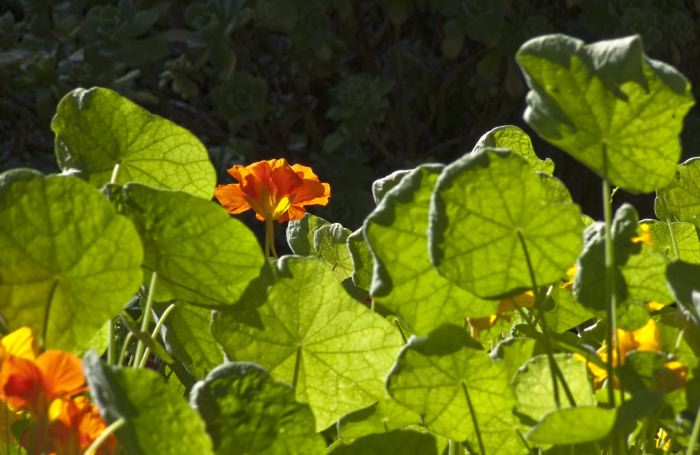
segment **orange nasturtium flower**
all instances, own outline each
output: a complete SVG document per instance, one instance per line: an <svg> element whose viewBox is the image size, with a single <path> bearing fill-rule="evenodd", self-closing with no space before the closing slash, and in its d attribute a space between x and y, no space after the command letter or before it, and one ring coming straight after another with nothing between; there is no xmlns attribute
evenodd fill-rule
<svg viewBox="0 0 700 455"><path fill-rule="evenodd" d="M49 435L51 439L53 449L60 455L81 455L89 448L92 443L107 427L93 403L86 396L78 396L68 400L61 400L51 409L52 417L49 429ZM100 455L110 454L115 448L116 440L112 434L100 447L96 453Z"/></svg>
<svg viewBox="0 0 700 455"><path fill-rule="evenodd" d="M237 214L252 209L256 212L256 216L260 221L275 220L281 223L286 221L301 219L306 211L304 205L327 205L330 195L330 185L319 181L311 168L299 164L289 165L284 158L256 162L247 166L235 165L227 171L238 183L218 186L215 191L215 196L222 206L232 214Z"/></svg>
<svg viewBox="0 0 700 455"><path fill-rule="evenodd" d="M517 307L524 308L522 307L531 308L534 304L534 293L531 291L527 291L516 296L500 300L497 310L497 313L489 316L477 318L466 318L470 328L472 338L478 340L481 332L487 330L495 325L498 319L501 318L508 320L508 316L503 314L515 311Z"/></svg>

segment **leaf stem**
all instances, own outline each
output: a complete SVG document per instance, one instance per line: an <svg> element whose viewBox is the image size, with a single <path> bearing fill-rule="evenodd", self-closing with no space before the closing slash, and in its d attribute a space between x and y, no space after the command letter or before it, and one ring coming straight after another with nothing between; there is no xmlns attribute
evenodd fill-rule
<svg viewBox="0 0 700 455"><path fill-rule="evenodd" d="M116 333L115 332L115 321L113 317L109 322L108 329L108 334L107 363L110 365L114 364L115 360L115 355L116 351L115 340ZM120 170L120 164L116 163L113 170L109 184L115 184L118 178Z"/></svg>
<svg viewBox="0 0 700 455"><path fill-rule="evenodd" d="M125 418L121 418L115 421L102 431L102 432L92 443L86 450L83 455L94 455L102 444L116 431L123 426L126 422Z"/></svg>
<svg viewBox="0 0 700 455"><path fill-rule="evenodd" d="M153 302L158 275L156 271L153 271L151 277L146 301L142 316L141 328L141 332L146 332L150 323L151 314ZM145 344L140 340L139 340L136 351L133 366L139 366L145 350Z"/></svg>
<svg viewBox="0 0 700 455"><path fill-rule="evenodd" d="M691 433L689 438L688 443L686 450L686 455L691 455L695 452L695 448L698 438L700 434L700 405L697 410Z"/></svg>
<svg viewBox="0 0 700 455"><path fill-rule="evenodd" d="M676 260L680 259L680 257L677 244L673 230L671 221L668 217L666 220L667 227L669 231L670 238L674 254L674 259Z"/></svg>
<svg viewBox="0 0 700 455"><path fill-rule="evenodd" d="M278 257L276 250L275 244L274 233L274 222L271 218L267 218L266 221L265 244L265 255L269 258L270 252L274 258Z"/></svg>
<svg viewBox="0 0 700 455"><path fill-rule="evenodd" d="M177 307L174 303L169 306L166 309L162 314L157 323L152 333L151 337L155 342L164 323L167 318L173 311ZM151 351L149 347L146 347L139 366L141 368L145 367L148 357Z"/></svg>
<svg viewBox="0 0 700 455"><path fill-rule="evenodd" d="M295 361L295 365L292 385L296 393L299 372L302 354L302 348L303 347L299 346L297 348Z"/></svg>
<svg viewBox="0 0 700 455"><path fill-rule="evenodd" d="M128 349L128 346L130 342L133 337L133 333L129 331L126 335L121 349L120 354L117 360L117 365L122 365Z"/></svg>
<svg viewBox="0 0 700 455"><path fill-rule="evenodd" d="M607 369L608 379L607 383L608 397L611 407L615 407L614 375L613 360L613 353L616 353L618 348L617 337L616 308L615 281L615 264L614 247L612 235L612 202L611 198L610 187L607 180L603 179L602 185L605 229L605 286L606 308L608 323L608 329L606 334L607 350Z"/></svg>
<svg viewBox="0 0 700 455"><path fill-rule="evenodd" d="M474 407L471 400L467 387L464 381L461 381L461 385L468 405L473 426L476 434L479 447L481 455L486 455L485 449L483 443L482 438L477 419Z"/></svg>

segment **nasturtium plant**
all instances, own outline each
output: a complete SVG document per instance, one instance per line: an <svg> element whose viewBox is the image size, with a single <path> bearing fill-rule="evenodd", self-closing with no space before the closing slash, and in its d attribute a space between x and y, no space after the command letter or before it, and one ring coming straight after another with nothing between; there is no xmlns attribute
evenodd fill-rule
<svg viewBox="0 0 700 455"><path fill-rule="evenodd" d="M212 436L215 452L222 455L234 453L269 454L325 454L325 443L321 435L316 433L313 413L307 404L298 403L295 399L295 392L289 384L275 381L259 366L249 363L225 363L208 374L206 379L197 383L191 392L191 401L206 423L208 433Z"/></svg>
<svg viewBox="0 0 700 455"><path fill-rule="evenodd" d="M331 455L348 455L359 454L378 455L388 453L399 453L407 455L436 455L441 452L438 451L438 442L433 434L409 430L395 430L382 433L370 434L357 439L349 444L338 444L332 447L328 454Z"/></svg>
<svg viewBox="0 0 700 455"><path fill-rule="evenodd" d="M522 447L516 435L517 422L511 411L517 402L511 386L507 367L501 361L492 359L461 327L447 324L441 326L426 336L412 338L402 351L387 381L388 392L396 401L421 415L424 423L428 429L453 441L468 441L471 447L479 448L479 453L512 453Z"/></svg>
<svg viewBox="0 0 700 455"><path fill-rule="evenodd" d="M110 195L122 212L132 219L143 239L145 280L149 282L152 273L157 273L155 299L160 301L174 299L209 308L218 308L234 305L251 281L258 276L265 259L253 233L239 220L231 219L227 212L213 202L179 191L157 189L138 183L128 183L122 187L114 186L109 188Z"/></svg>
<svg viewBox="0 0 700 455"><path fill-rule="evenodd" d="M314 413L318 430L325 429L346 413L368 406L382 397L384 389L383 381L403 343L398 329L381 317L347 295L333 273L318 258L282 257L278 264L280 278L268 288L265 303L254 301L235 312L221 312L215 315L212 328L215 338L220 342L229 358L239 361L254 361L264 367L274 378L294 385L297 400L309 404ZM257 312L259 319L257 325L244 323L237 314L242 311Z"/></svg>
<svg viewBox="0 0 700 455"><path fill-rule="evenodd" d="M662 219L669 216L672 221L690 222L697 227L700 227L700 187L697 182L700 178L700 160L697 158L692 158L678 165L675 173L675 177L667 186L661 187L657 192L657 206L660 204L663 209L663 214L656 214Z"/></svg>
<svg viewBox="0 0 700 455"><path fill-rule="evenodd" d="M431 194L444 165L429 164L418 167L404 176L398 184L385 194L379 205L367 218L364 225L365 234L374 259L374 273L370 293L373 299L401 317L414 333L424 335L446 322L458 323L465 317L479 317L496 313L497 301L485 300L477 297L440 275L430 262L428 255L428 216Z"/></svg>
<svg viewBox="0 0 700 455"><path fill-rule="evenodd" d="M615 425L616 417L615 409L607 409L591 406L579 406L579 407L559 409L548 414L526 434L527 441L537 444L555 444L566 445L597 441L602 439L609 435Z"/></svg>
<svg viewBox="0 0 700 455"><path fill-rule="evenodd" d="M373 270L373 257L368 244L365 239L363 228L360 228L348 236L347 241L348 248L351 256L352 266L352 278L354 285L361 289L368 291L371 285Z"/></svg>
<svg viewBox="0 0 700 455"><path fill-rule="evenodd" d="M674 260L678 259L692 263L700 264L700 240L695 225L687 222L682 222L644 221L650 228L651 239L652 245L670 259Z"/></svg>
<svg viewBox="0 0 700 455"><path fill-rule="evenodd" d="M523 158L512 152L497 149L481 148L474 153L470 153L445 168L437 182L430 209L429 239L431 258L439 273L477 296L493 297L559 281L576 259L582 244L581 235L583 226L578 206L568 202L550 202L540 177Z"/></svg>
<svg viewBox="0 0 700 455"><path fill-rule="evenodd" d="M198 413L190 407L185 399L169 388L159 374L149 369L134 369L106 365L92 350L83 358L85 374L92 398L99 406L102 417L110 424L124 418L124 423L115 433L119 442L129 454L169 453L174 455L213 454L211 438L205 430L204 422Z"/></svg>
<svg viewBox="0 0 700 455"><path fill-rule="evenodd" d="M689 81L673 67L644 55L641 39L637 36L599 42L586 45L580 40L564 35L539 36L527 42L521 47L516 56L530 90L527 97L528 106L524 115L525 120L541 137L570 154L610 183L632 192L649 192L666 186L673 180L676 164L681 155L679 136L685 115L694 103ZM645 176L639 179L640 171Z"/></svg>
<svg viewBox="0 0 700 455"><path fill-rule="evenodd" d="M416 412L412 411L401 405L387 395L382 399L366 408L350 413L342 417L338 422L337 430L339 439L348 442L369 434L386 432L394 430L403 429L421 424L421 417Z"/></svg>
<svg viewBox="0 0 700 455"><path fill-rule="evenodd" d="M59 104L51 126L56 135L55 148L58 164L64 172L75 172L99 188L108 182L121 183L136 181L158 188L181 190L208 199L213 195L216 179L216 174L203 144L187 130L167 120L152 114L112 90L101 88L76 89L65 96Z"/></svg>
<svg viewBox="0 0 700 455"><path fill-rule="evenodd" d="M507 148L523 157L533 168L541 172L551 175L554 170L554 162L549 158L542 160L536 155L530 138L523 130L516 126L510 125L496 127L489 131L480 138L475 147Z"/></svg>
<svg viewBox="0 0 700 455"><path fill-rule="evenodd" d="M66 350L81 353L90 346L91 339L104 327L105 323L118 314L128 299L138 290L142 275L140 268L143 256L142 244L137 231L131 221L119 214L97 189L77 178L66 176L44 176L38 173L19 171L10 171L0 176L0 217L2 221L0 229L0 314L11 329L27 326L34 330L44 347Z"/></svg>
<svg viewBox="0 0 700 455"><path fill-rule="evenodd" d="M333 223L327 225L321 226L314 234L313 246L318 255L330 268L334 273L340 282L352 276L353 272L353 266L351 254L347 242L348 237L352 232L338 223Z"/></svg>
<svg viewBox="0 0 700 455"><path fill-rule="evenodd" d="M326 220L320 217L311 214L307 212L301 219L290 221L287 226L286 233L287 241L292 252L297 255L304 256L315 256L319 254L314 247L314 238L317 231L323 226L331 224Z"/></svg>

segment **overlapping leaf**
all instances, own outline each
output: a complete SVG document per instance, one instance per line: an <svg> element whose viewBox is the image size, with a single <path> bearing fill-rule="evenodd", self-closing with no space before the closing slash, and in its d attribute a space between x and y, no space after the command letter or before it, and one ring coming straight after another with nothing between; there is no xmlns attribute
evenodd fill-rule
<svg viewBox="0 0 700 455"><path fill-rule="evenodd" d="M658 190L657 209L662 207L662 213L656 213L662 220L670 215L672 221L679 221L691 223L700 228L700 161L697 157L688 160L678 165L675 173L675 177L668 186Z"/></svg>
<svg viewBox="0 0 700 455"><path fill-rule="evenodd" d="M216 174L205 147L191 132L163 118L153 115L129 100L106 88L94 88L87 90L79 88L67 94L60 102L51 126L56 135L55 148L58 164L65 171L77 171L91 183L99 187L112 180L115 165L119 165L117 178L113 183L139 182L158 188L181 190L208 199L213 195L216 179Z"/></svg>
<svg viewBox="0 0 700 455"><path fill-rule="evenodd" d="M606 409L590 406L583 406L579 407L559 409L548 414L525 435L529 441L538 444L559 444L563 445L576 444L595 441L605 438L612 430L615 424L616 414L615 409Z"/></svg>
<svg viewBox="0 0 700 455"><path fill-rule="evenodd" d="M0 303L0 313L12 329L24 326L30 326L43 342L45 347L81 352L90 345L91 340L109 319L118 314L138 288L142 277L141 266L143 251L137 231L127 218L117 214L113 206L94 187L75 177L43 176L37 173L13 173L0 176L4 184L0 188Z"/></svg>
<svg viewBox="0 0 700 455"><path fill-rule="evenodd" d="M346 413L368 406L382 397L384 389L383 380L402 344L401 336L391 324L347 295L332 273L319 259L292 257L284 257L279 261L280 277L269 289L265 303L251 302L251 307L234 312L221 312L215 316L212 331L231 359L255 361L267 369L274 378L296 385L296 400L309 403L316 417L317 430L326 428ZM258 313L258 323L250 325L242 321L238 314L243 311Z"/></svg>
<svg viewBox="0 0 700 455"><path fill-rule="evenodd" d="M287 384L275 381L261 368L254 364L246 363L228 363L217 368L210 373L205 380L197 383L191 392L191 401L203 417L214 444L215 453L223 455L237 453L243 453L272 455L297 454L309 455L325 453L325 443L321 435L316 433L313 414L308 405L299 403L294 399L294 390Z"/></svg>
<svg viewBox="0 0 700 455"><path fill-rule="evenodd" d="M226 211L214 203L180 191L158 190L135 182L121 187L110 187L111 195L125 214L134 221L143 239L145 254L143 267L148 271L158 273L156 300L169 300L174 298L205 307L214 308L233 305L243 293L250 281L257 277L265 260L258 242L252 232L240 221L230 217Z"/></svg>
<svg viewBox="0 0 700 455"><path fill-rule="evenodd" d="M340 444L335 446L329 451L329 455L352 455L356 454L371 455L381 455L391 453L395 453L405 455L439 455L436 438L432 434L406 430L394 430L383 433L368 435L357 439L349 445Z"/></svg>
<svg viewBox="0 0 700 455"><path fill-rule="evenodd" d="M104 364L93 352L89 352L83 360L86 377L92 397L99 407L101 415L107 423L112 423L119 419L124 419L126 423L115 432L119 442L130 455L163 454L180 455L202 455L213 454L212 441L206 432L204 423L200 417L187 403L184 398L168 387L159 374L153 370L115 367Z"/></svg>
<svg viewBox="0 0 700 455"><path fill-rule="evenodd" d="M426 334L444 322L457 322L468 316L477 317L496 313L497 302L481 299L455 285L449 280L438 274L428 256L428 213L431 194L443 165L423 165L405 175L399 184L386 194L377 208L366 219L364 226L367 239L375 260L375 264L371 295L376 301L397 314L418 334Z"/></svg>
<svg viewBox="0 0 700 455"><path fill-rule="evenodd" d="M482 136L477 143L475 148L491 147L494 148L504 148L509 149L523 157L533 168L544 173L551 175L554 169L554 162L548 158L542 160L536 155L530 138L523 130L516 126L507 125L497 127L489 131Z"/></svg>
<svg viewBox="0 0 700 455"><path fill-rule="evenodd" d="M441 274L476 295L487 297L498 296L521 289L531 288L533 284L528 266L528 260L538 285L556 282L565 275L566 270L574 263L582 244L581 235L583 227L578 206L568 202L551 202L539 176L524 159L514 153L484 148L477 153L468 154L445 168L438 181L433 197L430 213L430 238L431 258Z"/></svg>
<svg viewBox="0 0 700 455"><path fill-rule="evenodd" d="M360 437L375 433L381 433L405 428L411 425L418 425L422 422L420 416L416 413L399 404L389 396L385 396L384 398L368 407L346 415L340 419L337 426L339 438L344 441L351 441Z"/></svg>
<svg viewBox="0 0 700 455"><path fill-rule="evenodd" d="M515 431L516 423L511 411L515 404L515 398L509 384L508 368L499 361L495 361L458 326L444 325L422 338L412 338L401 354L387 381L387 388L394 399L421 415L426 426L435 433L456 441L468 441L472 447L480 447L479 438L487 454L508 454L521 447Z"/></svg>
<svg viewBox="0 0 700 455"><path fill-rule="evenodd" d="M541 137L564 150L616 186L635 192L649 192L665 186L671 182L675 173L675 166L681 155L679 136L683 125L683 117L694 103L689 83L680 73L670 66L645 56L640 38L636 36L584 45L583 41L564 35L546 35L528 41L518 51L516 58L524 74L529 87L525 120ZM638 178L643 171L644 178Z"/></svg>
<svg viewBox="0 0 700 455"><path fill-rule="evenodd" d="M646 223L650 226L652 243L655 248L663 253L672 260L679 259L687 262L700 264L700 242L696 228L693 224L686 222L671 222L673 223L651 221ZM671 229L673 234L671 237ZM676 251L678 255L676 258Z"/></svg>

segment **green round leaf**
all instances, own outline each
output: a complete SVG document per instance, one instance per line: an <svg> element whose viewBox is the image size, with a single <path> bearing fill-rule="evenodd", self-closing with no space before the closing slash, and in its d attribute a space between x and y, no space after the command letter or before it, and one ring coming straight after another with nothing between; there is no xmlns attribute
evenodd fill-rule
<svg viewBox="0 0 700 455"><path fill-rule="evenodd" d="M200 141L187 130L163 118L151 114L144 109L113 91L105 88L94 88L87 90L79 88L67 94L60 102L51 126L56 135L55 150L59 166L65 171L78 171L91 183L99 187L111 181L115 165L119 165L118 177L113 183L139 182L158 188L181 190L208 199L212 197L216 181L216 175L206 149Z"/></svg>
<svg viewBox="0 0 700 455"><path fill-rule="evenodd" d="M254 296L236 312L222 312L215 315L211 331L224 348L230 359L255 361L267 369L274 378L296 385L296 400L309 403L316 417L317 431L326 428L346 413L368 406L383 396L385 376L403 343L400 334L391 324L347 295L333 273L318 259L291 257L280 258L279 267L281 276L268 290L265 303L257 302ZM250 317L249 313L257 314L257 318Z"/></svg>
<svg viewBox="0 0 700 455"><path fill-rule="evenodd" d="M549 158L542 160L536 155L530 138L523 130L516 126L507 125L497 127L489 131L482 136L477 143L475 148L491 147L494 148L504 148L509 149L521 156L535 169L544 173L551 175L554 170L554 162Z"/></svg>
<svg viewBox="0 0 700 455"><path fill-rule="evenodd" d="M136 369L110 366L101 361L95 353L91 351L83 358L85 374L93 400L98 406L103 419L109 424L123 418L126 422L115 433L119 442L130 455L164 454L177 455L202 455L213 454L212 442L205 430L205 425L201 418L188 404L185 399L168 386L157 372L147 369Z"/></svg>
<svg viewBox="0 0 700 455"><path fill-rule="evenodd" d="M401 353L387 381L387 387L391 396L401 404L421 415L426 426L435 433L456 441L468 440L472 447L479 447L477 432L474 424L476 420L486 454L510 454L522 447L515 431L515 419L511 412L516 403L510 384L509 370L502 362L491 359L486 352L459 327L454 325L444 325L422 338L412 338Z"/></svg>
<svg viewBox="0 0 700 455"><path fill-rule="evenodd" d="M428 214L431 195L439 174L443 170L443 165L423 165L405 175L399 184L386 193L380 204L366 219L364 226L368 243L375 259L375 264L371 294L376 301L399 315L415 334L426 334L445 322L457 323L465 317L477 317L495 314L498 302L481 299L455 285L449 280L438 274L428 256Z"/></svg>
<svg viewBox="0 0 700 455"><path fill-rule="evenodd" d="M124 213L134 221L143 239L145 254L143 267L149 272L158 272L156 300L174 299L210 308L231 306L240 298L249 283L259 275L264 259L259 243L251 231L240 221L231 217L223 208L212 202L180 191L160 190L136 183L130 183L121 188L110 187L111 195Z"/></svg>
<svg viewBox="0 0 700 455"><path fill-rule="evenodd" d="M529 441L538 444L557 444L568 445L596 441L604 438L612 431L616 418L616 409L606 409L590 406L582 406L580 407L559 409L548 414L525 435Z"/></svg>
<svg viewBox="0 0 700 455"><path fill-rule="evenodd" d="M80 352L90 346L91 340L107 321L118 314L138 289L142 278L141 266L143 251L137 231L128 219L116 213L115 209L99 191L78 178L62 176L43 176L35 174L22 178L0 179L6 183L0 189L0 298L2 304L0 312L11 330L25 325L31 327L43 342L45 348L59 349Z"/></svg>
<svg viewBox="0 0 700 455"><path fill-rule="evenodd" d="M329 451L329 455L353 455L357 454L368 455L382 455L392 453L406 455L435 455L439 454L436 437L428 433L423 433L407 430L394 430L387 432L369 435L356 439L353 443L346 445L340 444L335 446Z"/></svg>
<svg viewBox="0 0 700 455"><path fill-rule="evenodd" d="M582 41L565 35L546 35L527 41L515 55L530 88L527 98L528 106L524 115L526 122L544 139L567 152L614 185L633 192L649 192L669 184L675 173L675 166L681 155L679 135L682 129L684 116L694 103L689 82L676 70L670 66L645 56L639 35L585 45Z"/></svg>
<svg viewBox="0 0 700 455"><path fill-rule="evenodd" d="M314 416L308 405L299 403L294 399L294 390L287 384L272 380L265 370L252 363L228 363L218 367L209 374L205 380L197 383L191 392L191 401L202 416L207 426L207 431L212 437L216 453L223 455L237 453L245 453L265 455L304 454L325 454L326 443L315 430Z"/></svg>
<svg viewBox="0 0 700 455"><path fill-rule="evenodd" d="M468 154L445 168L434 191L430 213L430 253L433 262L441 274L465 289L479 296L493 297L532 287L532 281L528 267L528 257L538 286L558 281L575 261L582 246L581 232L583 228L579 207L569 202L554 202L548 199L548 193L537 172L532 169L522 157L510 152L484 148L477 153Z"/></svg>
<svg viewBox="0 0 700 455"><path fill-rule="evenodd" d="M700 227L700 159L696 158L692 158L678 165L675 174L675 179L671 181L669 185L657 191L658 198L662 203L663 213L672 220L693 223L696 227Z"/></svg>

